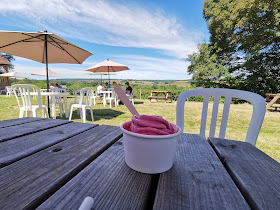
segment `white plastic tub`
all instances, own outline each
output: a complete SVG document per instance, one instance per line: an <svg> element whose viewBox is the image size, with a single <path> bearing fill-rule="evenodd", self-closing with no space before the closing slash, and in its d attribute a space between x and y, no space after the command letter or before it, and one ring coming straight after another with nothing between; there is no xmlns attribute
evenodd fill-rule
<svg viewBox="0 0 280 210"><path fill-rule="evenodd" d="M128 166L133 169L140 172L145 173L151 174L162 173L170 169L173 165L173 161L176 149L176 145L180 135L182 133L181 129L177 125L178 132L174 134L166 135L145 135L131 132L123 128L123 123L120 128L123 132L124 143L125 161Z"/></svg>

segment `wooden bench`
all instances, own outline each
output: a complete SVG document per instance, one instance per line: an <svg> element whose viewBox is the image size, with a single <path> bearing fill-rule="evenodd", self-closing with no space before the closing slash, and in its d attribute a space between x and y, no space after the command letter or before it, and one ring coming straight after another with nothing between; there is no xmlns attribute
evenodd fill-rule
<svg viewBox="0 0 280 210"><path fill-rule="evenodd" d="M172 93L169 91L152 91L150 96L148 98L150 101L151 103L151 99L156 99L158 101L159 99L163 99L165 100L165 104L166 102L169 98L171 103L172 101L172 97L173 99Z"/></svg>

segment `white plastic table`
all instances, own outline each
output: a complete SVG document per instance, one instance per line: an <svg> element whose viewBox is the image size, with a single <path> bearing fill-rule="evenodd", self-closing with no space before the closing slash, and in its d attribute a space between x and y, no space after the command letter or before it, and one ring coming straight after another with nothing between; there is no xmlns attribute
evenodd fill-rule
<svg viewBox="0 0 280 210"><path fill-rule="evenodd" d="M103 94L103 104L105 107L106 103L106 95L108 94L112 94L113 91L100 91L98 92Z"/></svg>
<svg viewBox="0 0 280 210"><path fill-rule="evenodd" d="M69 114L67 106L67 96L70 94L68 93L50 92L41 92L42 100L42 104L45 105L45 101L47 96L49 96L51 98L52 104L52 118L55 119L56 119L56 111L55 107L56 107L55 101L55 97L58 96L63 97L63 100L65 108L65 117L68 118L69 116ZM31 95L37 95L37 93L33 92L35 93L31 93Z"/></svg>

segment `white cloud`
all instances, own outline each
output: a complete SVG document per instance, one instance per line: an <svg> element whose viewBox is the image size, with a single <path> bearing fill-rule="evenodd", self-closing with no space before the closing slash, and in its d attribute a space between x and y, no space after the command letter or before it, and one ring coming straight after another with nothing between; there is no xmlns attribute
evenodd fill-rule
<svg viewBox="0 0 280 210"><path fill-rule="evenodd" d="M124 63L129 66L133 66L133 68L135 68L139 70L149 70L166 72L173 73L181 73L186 72L186 70L189 64L189 62L185 62L184 60L161 58L157 58L145 56L133 55L116 55L113 57L117 59L122 63Z"/></svg>
<svg viewBox="0 0 280 210"><path fill-rule="evenodd" d="M53 32L64 37L70 37L94 43L115 46L127 47L146 48L156 49L165 54L179 58L185 58L187 54L193 53L196 49L196 45L203 37L202 33L192 30L184 28L175 17L171 17L168 13L159 10L155 8L145 8L127 1L126 4L119 4L113 1L89 0L78 0L80 1L64 0L1 0L0 9L0 13L14 16L17 15L25 17L29 22L35 25L39 28L48 28L50 32Z"/></svg>
<svg viewBox="0 0 280 210"><path fill-rule="evenodd" d="M166 59L149 57L145 56L133 55L116 55L114 60L116 60L121 63L127 65L132 71L125 71L119 72L116 76L112 76L112 78L134 79L133 78L149 80L159 80L157 79L166 80L179 80L190 79L191 77L187 75L186 71L189 63L182 60L172 59Z"/></svg>
<svg viewBox="0 0 280 210"><path fill-rule="evenodd" d="M162 80L179 80L190 79L186 72L189 63L182 60L172 59L166 59L135 55L115 55L112 60L126 65L132 70L118 72L116 75L111 76L112 79L127 79ZM59 73L64 76L60 78L89 78L98 79L102 76L98 75L88 75L84 70L96 63L86 63L81 65L65 65L65 68L63 65L51 64L49 68L54 71ZM45 68L43 64L37 65L37 62L29 61L27 65L18 65L15 62L15 71L25 74L27 77L37 79L44 79L43 77L31 76L31 73ZM103 78L108 78L107 76L103 76ZM36 64L36 67L31 65Z"/></svg>

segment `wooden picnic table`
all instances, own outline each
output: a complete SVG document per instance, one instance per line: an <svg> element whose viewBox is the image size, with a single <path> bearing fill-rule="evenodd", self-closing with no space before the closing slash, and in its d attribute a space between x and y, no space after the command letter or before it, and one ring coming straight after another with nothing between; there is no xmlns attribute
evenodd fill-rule
<svg viewBox="0 0 280 210"><path fill-rule="evenodd" d="M171 103L172 101L173 97L171 92L169 91L152 91L150 96L148 98L150 101L150 103L152 99L156 99L158 101L159 99L163 99L165 100L165 104L166 102L169 98Z"/></svg>
<svg viewBox="0 0 280 210"><path fill-rule="evenodd" d="M119 127L106 125L87 124L62 120L34 118L21 118L12 120L0 121L0 209L78 209L85 197L90 196L94 198L93 209L249 209L279 209L280 197L280 164L250 144L242 142L211 138L209 143L203 136L183 133L179 141L173 167L165 173L152 175L140 173L131 169L125 164L122 133Z"/></svg>
<svg viewBox="0 0 280 210"><path fill-rule="evenodd" d="M270 93L266 94L266 100L267 104L266 108L268 109L275 108L277 111L277 108L280 108L280 93L276 94L275 94Z"/></svg>

